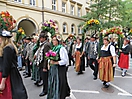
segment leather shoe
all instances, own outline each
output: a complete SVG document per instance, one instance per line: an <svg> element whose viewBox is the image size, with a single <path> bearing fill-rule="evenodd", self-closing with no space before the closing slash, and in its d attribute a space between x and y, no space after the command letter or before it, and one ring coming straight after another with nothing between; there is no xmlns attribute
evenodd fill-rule
<svg viewBox="0 0 132 99"><path fill-rule="evenodd" d="M43 92L38 95L41 97L47 95L47 93Z"/></svg>
<svg viewBox="0 0 132 99"><path fill-rule="evenodd" d="M110 85L105 84L104 87L104 88L108 88Z"/></svg>
<svg viewBox="0 0 132 99"><path fill-rule="evenodd" d="M96 80L97 78L95 75L93 79Z"/></svg>
<svg viewBox="0 0 132 99"><path fill-rule="evenodd" d="M23 78L26 78L30 77L32 76L28 75Z"/></svg>
<svg viewBox="0 0 132 99"><path fill-rule="evenodd" d="M43 82L39 83L37 83L37 85L38 87L43 85Z"/></svg>

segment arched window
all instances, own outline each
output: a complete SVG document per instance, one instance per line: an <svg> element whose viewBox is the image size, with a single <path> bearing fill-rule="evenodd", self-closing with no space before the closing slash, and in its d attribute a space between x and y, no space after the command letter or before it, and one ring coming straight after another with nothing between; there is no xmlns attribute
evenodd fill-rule
<svg viewBox="0 0 132 99"><path fill-rule="evenodd" d="M75 34L75 25L73 23L71 26L71 33L74 34Z"/></svg>
<svg viewBox="0 0 132 99"><path fill-rule="evenodd" d="M82 28L80 27L78 27L78 34L82 34Z"/></svg>
<svg viewBox="0 0 132 99"><path fill-rule="evenodd" d="M60 32L59 31L59 24L56 20L55 22L56 26L55 27L57 28L56 33Z"/></svg>
<svg viewBox="0 0 132 99"><path fill-rule="evenodd" d="M63 33L67 33L67 24L65 23L63 23Z"/></svg>

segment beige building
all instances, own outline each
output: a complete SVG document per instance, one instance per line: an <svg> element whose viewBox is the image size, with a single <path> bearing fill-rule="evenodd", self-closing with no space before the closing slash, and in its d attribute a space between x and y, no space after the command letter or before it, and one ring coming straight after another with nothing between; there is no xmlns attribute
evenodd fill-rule
<svg viewBox="0 0 132 99"><path fill-rule="evenodd" d="M33 33L39 33L40 31L43 20L54 20L58 26L58 30L61 35L63 35L64 40L69 34L81 35L81 27L78 27L78 25L84 20L80 17L87 14L89 10L89 4L91 4L90 0L0 0L0 11L9 11L10 14L13 15L14 19L16 19L17 23L16 29L17 28L22 27L25 31L26 35L30 35Z"/></svg>

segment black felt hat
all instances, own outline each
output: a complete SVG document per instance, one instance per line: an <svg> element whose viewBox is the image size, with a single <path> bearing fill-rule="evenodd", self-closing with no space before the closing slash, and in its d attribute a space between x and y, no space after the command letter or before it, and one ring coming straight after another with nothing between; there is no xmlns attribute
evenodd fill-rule
<svg viewBox="0 0 132 99"><path fill-rule="evenodd" d="M96 40L96 37L97 39L96 34L92 34L91 37L91 38L95 38Z"/></svg>
<svg viewBox="0 0 132 99"><path fill-rule="evenodd" d="M4 30L0 29L0 36L4 37L11 38L12 36L11 32Z"/></svg>
<svg viewBox="0 0 132 99"><path fill-rule="evenodd" d="M27 35L26 40L30 40L30 42L32 38L29 36L28 37Z"/></svg>
<svg viewBox="0 0 132 99"><path fill-rule="evenodd" d="M39 34L39 38L48 38L48 34L47 36L48 32L46 31L41 31L40 36Z"/></svg>

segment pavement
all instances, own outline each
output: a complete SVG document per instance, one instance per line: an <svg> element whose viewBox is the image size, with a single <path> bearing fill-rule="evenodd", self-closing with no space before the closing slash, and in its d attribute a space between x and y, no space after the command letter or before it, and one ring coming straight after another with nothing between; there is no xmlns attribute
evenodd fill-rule
<svg viewBox="0 0 132 99"><path fill-rule="evenodd" d="M86 69L84 73L80 75L76 75L78 74L76 73L73 66L70 66L68 72L68 81L71 88L71 96L65 99L132 99L132 60L130 57L130 67L127 72L127 75L124 77L121 76L121 71L119 67L116 67L116 71L114 81L110 82L110 87L108 89L104 89L102 83L99 79L95 80L93 80L93 74L92 70L88 67ZM39 96L40 93L42 89L42 87L38 87L34 85L34 82L30 79L32 78L25 78L22 76L24 83L26 87L28 93L29 99L46 99L46 96L40 97ZM21 75L22 73L24 71L21 71Z"/></svg>

